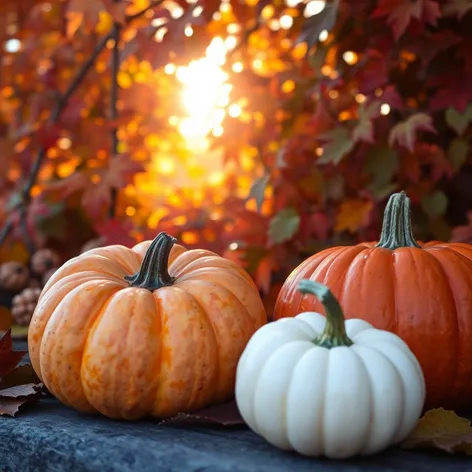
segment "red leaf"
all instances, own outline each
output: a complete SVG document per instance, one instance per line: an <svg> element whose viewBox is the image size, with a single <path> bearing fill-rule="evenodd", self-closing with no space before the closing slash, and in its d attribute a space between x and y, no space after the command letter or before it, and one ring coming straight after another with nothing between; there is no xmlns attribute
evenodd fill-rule
<svg viewBox="0 0 472 472"><path fill-rule="evenodd" d="M3 336L0 340L0 377L3 377L13 370L26 353L26 351L12 351L13 347L11 335L11 330L9 329Z"/></svg>
<svg viewBox="0 0 472 472"><path fill-rule="evenodd" d="M123 188L130 183L132 183L135 174L142 172L145 170L143 163L138 161L133 160L129 154L122 154L110 159L108 170L106 174L105 181L107 185L118 189Z"/></svg>
<svg viewBox="0 0 472 472"><path fill-rule="evenodd" d="M255 275L255 279L257 287L261 290L263 294L268 294L270 290L271 282L272 278L273 262L274 262L270 256L268 256L261 260L258 265L256 271Z"/></svg>
<svg viewBox="0 0 472 472"><path fill-rule="evenodd" d="M125 223L116 219L107 219L105 222L95 225L94 228L98 235L103 237L106 245L122 245L130 248L136 244L136 240L129 235L132 226L130 222Z"/></svg>
<svg viewBox="0 0 472 472"><path fill-rule="evenodd" d="M359 92L366 95L372 94L376 89L384 86L388 81L388 69L387 62L382 54L377 51L369 51L370 59L359 72L358 77Z"/></svg>
<svg viewBox="0 0 472 472"><path fill-rule="evenodd" d="M461 37L457 36L453 31L448 29L449 30L444 30L431 34L424 34L415 38L411 44L406 45L406 49L412 52L422 61L424 66L428 65L434 57L441 52L446 50L452 46L456 45L462 42Z"/></svg>
<svg viewBox="0 0 472 472"><path fill-rule="evenodd" d="M25 353L24 351L13 351L12 339L10 330L8 330L0 340L0 415L4 415L15 416L21 406L26 403L37 400L41 393L43 386L30 364L16 367Z"/></svg>
<svg viewBox="0 0 472 472"><path fill-rule="evenodd" d="M37 134L40 146L47 150L56 144L57 141L61 136L59 127L55 125L49 125L39 130Z"/></svg>
<svg viewBox="0 0 472 472"><path fill-rule="evenodd" d="M377 7L372 14L370 18L381 18L387 16L387 23L391 26L395 40L397 40L402 36L412 20L416 19L432 25L436 25L437 20L441 15L438 3L434 0L380 0Z"/></svg>
<svg viewBox="0 0 472 472"><path fill-rule="evenodd" d="M430 102L430 110L433 111L446 109L450 107L456 108L458 112L463 113L472 99L472 88L466 79L465 81L460 74L445 74L442 76L434 78L428 82L428 86L437 87L437 90Z"/></svg>
<svg viewBox="0 0 472 472"><path fill-rule="evenodd" d="M469 0L446 0L445 4L442 7L442 11L444 16L456 16L460 21L472 8L472 2Z"/></svg>
<svg viewBox="0 0 472 472"><path fill-rule="evenodd" d="M90 184L86 187L82 196L81 203L85 211L92 220L101 220L110 206L111 202L111 194L110 187L101 181L99 184Z"/></svg>
<svg viewBox="0 0 472 472"><path fill-rule="evenodd" d="M397 144L406 148L411 152L413 152L416 138L416 133L419 131L427 131L435 133L436 131L433 125L433 121L431 117L424 113L417 113L412 115L406 120L395 125L391 130L389 136L389 144L392 145Z"/></svg>
<svg viewBox="0 0 472 472"><path fill-rule="evenodd" d="M115 22L122 24L122 25L126 23L126 12L127 6L132 2L129 0L123 0L119 1L111 0L102 0L103 3Z"/></svg>

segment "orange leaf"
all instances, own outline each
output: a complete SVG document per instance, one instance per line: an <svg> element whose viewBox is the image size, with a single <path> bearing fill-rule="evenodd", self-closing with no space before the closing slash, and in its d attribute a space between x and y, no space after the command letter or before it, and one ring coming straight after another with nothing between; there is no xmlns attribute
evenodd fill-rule
<svg viewBox="0 0 472 472"><path fill-rule="evenodd" d="M349 231L354 234L359 228L366 226L371 211L373 207L372 201L366 200L356 200L352 199L350 200L346 200L341 204L339 213L337 214L335 226L335 232Z"/></svg>

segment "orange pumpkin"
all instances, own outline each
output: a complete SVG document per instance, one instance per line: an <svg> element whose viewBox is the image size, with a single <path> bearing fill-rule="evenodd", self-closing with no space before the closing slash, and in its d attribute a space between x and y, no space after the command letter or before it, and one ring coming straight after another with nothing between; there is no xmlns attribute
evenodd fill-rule
<svg viewBox="0 0 472 472"><path fill-rule="evenodd" d="M206 250L187 250L166 233L161 233L152 241L143 242L130 249L117 245L92 249L68 261L53 274L43 289L28 331L29 353L33 367L48 389L63 403L83 412L100 412L109 417L131 420L146 416L165 417L226 401L233 396L237 362L251 335L268 320L256 285L247 273L235 263Z"/></svg>
<svg viewBox="0 0 472 472"><path fill-rule="evenodd" d="M410 199L402 192L391 196L386 208L381 237L378 243L362 243L354 246L332 247L313 255L297 267L286 280L279 294L275 308L275 319L294 316L303 311L316 311L324 313L322 305L313 298L304 296L297 290L300 280L309 279L327 285L338 299L344 310L347 318L363 318L377 328L391 331L398 335L407 343L418 359L424 372L427 388L426 407L460 408L472 404L472 245L460 243L447 243L435 241L423 244L415 241L412 232L410 216Z"/></svg>

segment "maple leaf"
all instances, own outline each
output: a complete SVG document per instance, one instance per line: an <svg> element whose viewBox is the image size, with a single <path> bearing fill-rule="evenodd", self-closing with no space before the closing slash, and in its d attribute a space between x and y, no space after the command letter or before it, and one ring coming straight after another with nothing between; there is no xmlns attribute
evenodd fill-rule
<svg viewBox="0 0 472 472"><path fill-rule="evenodd" d="M443 4L442 9L443 16L456 16L460 21L472 8L472 0L447 0L445 4Z"/></svg>
<svg viewBox="0 0 472 472"><path fill-rule="evenodd" d="M459 113L464 113L472 100L472 88L467 81L462 78L459 74L443 74L445 75L435 77L428 81L428 85L437 89L430 102L430 111L434 111L447 109L451 107L455 108Z"/></svg>
<svg viewBox="0 0 472 472"><path fill-rule="evenodd" d="M112 0L102 0L103 3L107 10L110 14L115 22L124 25L126 22L126 10L128 5L132 4L131 0L122 0L118 1Z"/></svg>
<svg viewBox="0 0 472 472"><path fill-rule="evenodd" d="M472 455L472 427L469 420L459 416L452 411L441 408L431 410L427 411L419 421L415 429L401 444L402 447L407 449L424 448L436 448L451 453L462 453L468 455Z"/></svg>
<svg viewBox="0 0 472 472"><path fill-rule="evenodd" d="M468 141L464 139L460 138L454 138L450 143L448 150L448 158L454 170L456 171L460 170L467 160L468 155L470 150Z"/></svg>
<svg viewBox="0 0 472 472"><path fill-rule="evenodd" d="M269 237L272 243L281 243L291 239L295 235L299 228L300 222L300 217L294 208L288 208L281 211L270 220L269 227Z"/></svg>
<svg viewBox="0 0 472 472"><path fill-rule="evenodd" d="M343 158L346 155L354 148L354 142L348 129L344 127L339 127L326 133L319 135L317 139L330 141L324 147L322 156L316 161L320 164L324 164L329 163L338 164Z"/></svg>
<svg viewBox="0 0 472 472"><path fill-rule="evenodd" d="M428 24L435 25L441 14L438 3L434 0L380 0L377 7L372 13L371 18L378 18L387 17L387 22L391 27L395 39L398 40L405 32L412 20L421 20Z"/></svg>
<svg viewBox="0 0 472 472"><path fill-rule="evenodd" d="M413 53L422 61L424 66L428 66L432 59L436 57L439 53L448 49L462 42L462 38L450 30L443 30L429 34L425 34L415 38L413 42L405 46L405 49Z"/></svg>
<svg viewBox="0 0 472 472"><path fill-rule="evenodd" d="M274 267L274 260L269 256L268 256L259 261L254 278L257 286L263 294L269 293L271 286L272 274Z"/></svg>
<svg viewBox="0 0 472 472"><path fill-rule="evenodd" d="M295 42L295 44L306 42L307 46L307 50L309 50L318 42L320 33L325 30L329 32L334 27L337 17L340 1L341 0L333 0L332 2L326 3L322 11L317 14L310 17L303 24L301 32Z"/></svg>
<svg viewBox="0 0 472 472"><path fill-rule="evenodd" d="M127 154L120 154L110 159L107 171L106 172L104 182L110 187L120 189L131 183L134 176L138 173L144 172L145 168L143 163L132 159L131 155Z"/></svg>
<svg viewBox="0 0 472 472"><path fill-rule="evenodd" d="M70 0L66 10L67 26L67 37L73 37L82 25L87 31L92 31L99 22L100 14L103 10L103 3L99 0Z"/></svg>
<svg viewBox="0 0 472 472"><path fill-rule="evenodd" d="M430 218L434 218L438 216L444 215L447 209L448 200L445 194L441 190L437 190L429 194L424 195L421 200L421 206L423 210Z"/></svg>
<svg viewBox="0 0 472 472"><path fill-rule="evenodd" d="M13 345L11 335L11 330L8 330L3 336L0 340L0 378L6 375L14 369L18 363L26 353L26 351L13 351Z"/></svg>
<svg viewBox="0 0 472 472"><path fill-rule="evenodd" d="M453 129L454 129L459 136L462 136L464 132L472 121L472 104L471 102L463 113L458 112L455 108L449 107L446 111L445 115L446 123Z"/></svg>
<svg viewBox="0 0 472 472"><path fill-rule="evenodd" d="M94 228L98 235L104 239L104 245L122 245L127 247L131 247L136 244L137 240L130 236L130 231L132 228L132 224L128 221L124 222L113 218L108 218L105 222L99 223L94 226Z"/></svg>
<svg viewBox="0 0 472 472"><path fill-rule="evenodd" d="M21 366L16 366L27 352L24 351L13 351L13 347L11 335L11 330L8 330L0 340L0 415L15 416L21 406L28 402L37 401L42 393L43 385L30 364L26 364Z"/></svg>
<svg viewBox="0 0 472 472"><path fill-rule="evenodd" d="M373 125L372 120L379 116L380 116L380 101L374 101L367 105L363 104L359 107L359 119L357 124L353 131L352 136L354 143L361 141L371 143L374 141L373 132Z"/></svg>
<svg viewBox="0 0 472 472"><path fill-rule="evenodd" d="M248 196L246 200L247 201L254 199L256 203L257 209L260 213L265 196L265 191L271 175L267 174L262 177L257 179L252 185Z"/></svg>
<svg viewBox="0 0 472 472"><path fill-rule="evenodd" d="M390 146L397 144L406 148L411 152L413 152L416 138L416 133L419 131L427 131L435 133L436 131L433 125L432 117L424 113L420 112L412 115L406 120L397 124L390 130L389 137L389 142Z"/></svg>
<svg viewBox="0 0 472 472"><path fill-rule="evenodd" d="M336 217L335 228L334 228L336 232L348 231L352 233L357 233L358 229L366 226L373 206L373 202L369 200L348 199L342 202L338 213Z"/></svg>

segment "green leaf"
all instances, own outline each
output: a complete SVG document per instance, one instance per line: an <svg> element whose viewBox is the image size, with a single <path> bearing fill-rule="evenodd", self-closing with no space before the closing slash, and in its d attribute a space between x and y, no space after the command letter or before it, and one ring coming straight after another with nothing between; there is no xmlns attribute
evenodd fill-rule
<svg viewBox="0 0 472 472"><path fill-rule="evenodd" d="M442 191L438 190L430 194L423 196L421 203L422 208L425 213L431 218L433 218L444 215L447 209L448 201L446 195Z"/></svg>
<svg viewBox="0 0 472 472"><path fill-rule="evenodd" d="M354 142L350 135L350 133L348 129L344 127L340 127L319 136L319 140L328 140L328 142L323 149L323 154L317 161L317 163L322 164L333 163L337 165L343 158L346 155L354 148Z"/></svg>
<svg viewBox="0 0 472 472"><path fill-rule="evenodd" d="M361 141L369 143L374 143L373 129L373 125L372 120L376 118L380 115L380 101L376 100L367 105L363 104L359 107L359 119L357 124L353 131L352 136L355 143Z"/></svg>
<svg viewBox="0 0 472 472"><path fill-rule="evenodd" d="M306 42L309 51L318 41L320 33L325 30L329 31L335 26L340 0L334 0L326 3L322 11L317 14L310 17L303 24L301 33L295 42L295 44Z"/></svg>
<svg viewBox="0 0 472 472"><path fill-rule="evenodd" d="M461 168L466 161L468 156L469 148L469 143L465 140L461 138L456 138L450 142L448 153L448 157L454 168L457 172Z"/></svg>
<svg viewBox="0 0 472 472"><path fill-rule="evenodd" d="M278 213L277 215L272 218L269 224L269 237L272 242L277 243L281 243L290 239L297 233L300 223L300 217L294 208L287 208Z"/></svg>
<svg viewBox="0 0 472 472"><path fill-rule="evenodd" d="M364 169L367 175L371 176L371 182L368 189L377 196L380 197L379 192L383 194L383 189L390 189L392 181L399 168L399 157L397 152L393 149L385 145L378 145L369 149L366 155Z"/></svg>
<svg viewBox="0 0 472 472"><path fill-rule="evenodd" d="M396 144L405 148L412 152L414 151L414 147L416 140L416 135L418 131L424 131L434 133L436 133L433 123L432 117L425 113L421 112L412 115L405 120L396 124L390 131L389 136L389 142L390 146L394 146Z"/></svg>
<svg viewBox="0 0 472 472"><path fill-rule="evenodd" d="M248 196L246 200L247 201L255 199L256 203L257 209L260 213L265 196L265 190L270 179L270 175L266 173L263 177L256 179L251 188Z"/></svg>
<svg viewBox="0 0 472 472"><path fill-rule="evenodd" d="M445 118L448 125L453 129L454 129L459 136L462 136L464 132L472 120L472 103L470 103L466 109L462 114L452 107L448 108L445 114Z"/></svg>

